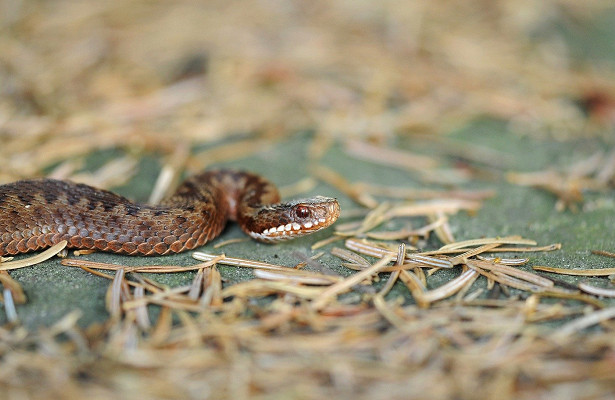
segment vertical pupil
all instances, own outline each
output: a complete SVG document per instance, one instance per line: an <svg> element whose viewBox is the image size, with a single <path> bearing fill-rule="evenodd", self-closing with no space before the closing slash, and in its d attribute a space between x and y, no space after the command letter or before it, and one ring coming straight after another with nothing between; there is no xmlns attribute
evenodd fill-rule
<svg viewBox="0 0 615 400"><path fill-rule="evenodd" d="M308 217L310 213L307 207L303 206L299 206L296 211L296 215L300 218L304 218Z"/></svg>

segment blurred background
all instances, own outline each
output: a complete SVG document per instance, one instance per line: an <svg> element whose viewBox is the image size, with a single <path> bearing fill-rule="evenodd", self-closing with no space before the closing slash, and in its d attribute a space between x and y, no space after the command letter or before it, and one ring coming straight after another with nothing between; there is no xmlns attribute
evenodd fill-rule
<svg viewBox="0 0 615 400"><path fill-rule="evenodd" d="M304 0L200 1L0 0L0 184L38 176L65 178L110 188L137 200L158 201L181 175L221 163L261 173L281 187L284 198L316 193L338 197L344 213L333 229L281 246L256 245L231 224L220 240L203 247L202 251L290 266L327 267L346 275L351 274L329 250L350 232L360 239L369 228L375 239L431 249L456 240L522 235L549 252L531 253L531 265L571 268L611 268L615 219L615 3L611 0ZM112 283L53 259L34 267L0 272L5 297L12 288L22 326L0 313L0 397L17 398L202 398L261 399L301 398L406 399L410 398L459 399L614 398L612 301L585 295L542 299L532 291L516 291L481 277L456 294L459 269L444 269L423 279L432 296L444 287L452 297L426 310L414 305L412 288L398 282L381 304L357 290L324 312L313 312L308 301L267 286L250 271L224 267L154 276L157 288L191 288L172 302L150 307L153 329L134 304L145 295L118 290L125 273L117 273ZM91 260L129 266L154 264L195 265L189 253L155 259L96 253ZM391 224L371 217L435 202L418 214L400 212ZM354 290L386 287L400 276L393 276ZM557 284L574 288L582 278L558 276ZM590 282L613 293L605 277L594 277ZM600 321L591 334L573 334ZM35 337L27 329L50 326ZM331 237L335 228L345 236Z"/></svg>
<svg viewBox="0 0 615 400"><path fill-rule="evenodd" d="M110 148L171 154L180 146L219 142L232 137L273 139L308 131L321 138L350 137L391 145L400 136L446 134L477 118L503 119L513 132L556 140L599 136L610 142L615 118L615 40L615 8L611 1L536 0L412 1L385 0L377 2L360 0L314 1L264 0L245 2L223 0L158 2L42 1L1 0L0 4L0 182L44 174L64 160L74 160L93 151ZM75 163L56 175L69 175Z"/></svg>

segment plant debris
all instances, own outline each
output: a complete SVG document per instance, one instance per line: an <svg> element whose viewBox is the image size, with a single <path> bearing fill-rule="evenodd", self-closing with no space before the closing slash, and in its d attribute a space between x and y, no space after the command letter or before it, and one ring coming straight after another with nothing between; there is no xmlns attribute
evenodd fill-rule
<svg viewBox="0 0 615 400"><path fill-rule="evenodd" d="M600 19L612 12L612 2L556 0L520 2L511 0L456 2L276 2L86 2L7 2L0 16L0 183L42 176L74 180L103 188L150 183L150 158L162 161L148 201L158 203L183 176L221 163L239 167L249 155L262 169L278 169L277 160L292 156L291 166L306 164L303 175L280 189L288 197L326 187L348 202L335 229L291 254L291 262L263 262L234 254L239 239L221 239L209 254L194 251L186 261L153 266L137 258L128 265L100 261L99 254L77 250L68 259L64 242L33 256L0 258L0 299L6 324L0 327L0 397L32 399L133 398L247 399L251 398L460 399L610 398L615 397L613 268L538 266L535 259L568 245L528 239L520 230L468 235L457 225L459 215L479 215L486 202L501 195L494 184L514 184L550 192L562 212L611 207L615 178L615 152L612 147L615 77L609 65L595 58L580 59L578 40L587 41L583 27L605 28ZM21 304L41 304L42 278L19 279L24 269L59 254L66 269L107 283L102 309L71 312L51 325L28 329ZM480 143L448 136L479 119L498 122L515 137L554 141L595 139L601 149L580 146L579 162L523 169L513 143L495 150L489 140L496 132L485 132ZM349 168L368 165L379 172L369 177L332 167L331 157L351 159ZM289 155L276 150L301 136L302 149ZM107 313L105 319L84 327L83 313ZM181 274L186 282L167 286L164 274ZM608 262L615 255L607 250L592 250ZM235 279L235 270L250 271L251 278ZM608 238L591 248L609 248Z"/></svg>

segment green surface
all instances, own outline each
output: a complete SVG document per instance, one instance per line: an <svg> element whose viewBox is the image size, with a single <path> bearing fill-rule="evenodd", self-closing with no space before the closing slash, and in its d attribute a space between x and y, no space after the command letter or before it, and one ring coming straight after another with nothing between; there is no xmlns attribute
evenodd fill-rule
<svg viewBox="0 0 615 400"><path fill-rule="evenodd" d="M605 144L597 141L556 142L531 140L508 133L503 123L483 120L453 134L447 138L467 145L478 144L504 153L501 166L491 167L491 176L488 180L471 182L461 187L496 189L497 196L487 201L477 215L460 214L452 218L452 230L458 240L490 236L518 235L537 240L540 246L560 242L563 250L547 253L531 253L531 265L545 265L567 268L598 268L615 266L615 260L590 254L591 249L615 250L612 230L615 225L615 203L612 192L589 194L585 198L593 206L591 210L577 213L555 211L555 198L544 191L507 184L504 177L507 171L530 171L544 168L550 165L563 166L605 148ZM53 323L75 308L83 310L82 326L108 318L104 305L105 293L110 281L90 274L77 268L63 267L57 258L33 267L12 271L11 275L22 285L28 298L28 304L18 306L18 315L28 327ZM289 141L273 144L270 149L248 158L225 164L231 167L251 170L262 174L280 186L292 184L308 175L307 151L310 134L299 134ZM218 250L211 247L219 241L244 236L236 225L230 225L221 236L199 250L214 254L223 252L232 257L247 258L291 266L301 261L292 253L297 251L311 256L310 244L329 235L327 231L286 243L270 245L249 241L230 245ZM412 173L357 160L347 155L341 146L334 146L319 163L337 170L349 180L425 188ZM197 262L189 253L163 257L133 257L96 253L82 259L130 265L168 264L173 265L191 265ZM154 154L144 160L132 184L117 189L121 194L140 200L146 199L160 166ZM359 207L329 185L321 184L310 193L338 197L343 211ZM397 145L425 154L438 153L438 144L416 140L410 137ZM226 284L252 278L252 270L221 266L220 270ZM195 272L154 275L157 281L172 286L190 283ZM352 273L339 266L339 260L327 253L319 261L345 275ZM458 269L437 274L429 285L436 286L458 274ZM101 153L92 157L90 168L104 158L115 157L117 153ZM406 290L399 284L389 296L408 295ZM607 278L581 278L599 285L607 285ZM570 282L578 281L573 277L557 277ZM415 218L414 227L425 222ZM432 240L430 246L437 247L438 243ZM5 322L3 314L0 323Z"/></svg>

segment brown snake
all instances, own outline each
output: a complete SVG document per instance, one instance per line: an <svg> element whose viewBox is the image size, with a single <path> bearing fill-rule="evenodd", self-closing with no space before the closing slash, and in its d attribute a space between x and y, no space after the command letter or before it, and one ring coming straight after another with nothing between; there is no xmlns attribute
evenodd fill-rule
<svg viewBox="0 0 615 400"><path fill-rule="evenodd" d="M341 212L336 199L319 196L309 199L280 204L280 196L274 185L260 176L245 172L218 170L205 172L190 178L181 184L174 194L159 205L153 206L133 202L112 192L66 181L47 179L29 180L0 185L0 257L44 249L66 239L70 248L90 249L134 255L162 255L184 251L202 245L220 234L228 220L236 220L244 231L256 240L267 242L291 239L317 231L334 223Z"/></svg>

